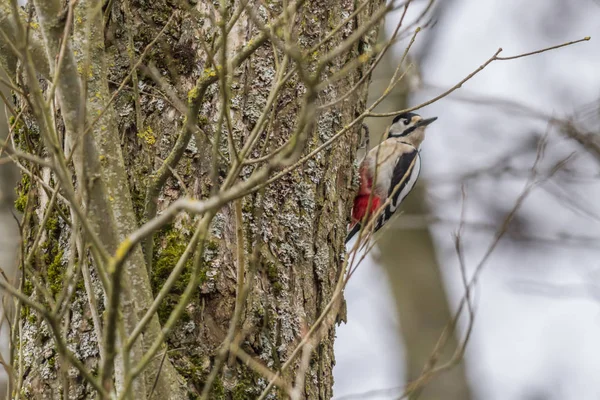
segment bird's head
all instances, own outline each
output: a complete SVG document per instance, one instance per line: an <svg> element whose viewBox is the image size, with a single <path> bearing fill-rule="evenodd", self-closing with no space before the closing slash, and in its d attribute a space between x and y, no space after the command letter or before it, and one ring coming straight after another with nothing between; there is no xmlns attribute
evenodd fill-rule
<svg viewBox="0 0 600 400"><path fill-rule="evenodd" d="M437 117L423 119L420 115L413 113L404 113L395 117L388 131L387 138L401 138L410 143L418 147L424 138L424 133L426 126L437 120Z"/></svg>

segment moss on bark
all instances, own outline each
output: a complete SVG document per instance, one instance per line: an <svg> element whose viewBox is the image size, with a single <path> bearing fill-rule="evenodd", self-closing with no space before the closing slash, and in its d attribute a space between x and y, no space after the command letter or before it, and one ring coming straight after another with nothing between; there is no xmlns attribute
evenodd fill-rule
<svg viewBox="0 0 600 400"><path fill-rule="evenodd" d="M360 128L356 127L344 138L259 193L244 198L242 209L247 261L253 248L258 248L257 270L252 279L252 288L239 324L246 335L240 347L271 369L277 369L288 359L301 338L303 326L313 324L332 296L342 263L348 213L352 198L353 166ZM150 52L146 62L155 66L166 83L181 100L191 103L202 94L192 89L197 79L218 74L203 50L212 45L219 29L181 2L132 0L109 3L105 41L110 91L128 74L131 67L129 33L133 33L133 54L136 59L172 16L174 21ZM226 335L235 308L237 259L235 212L227 205L214 218L205 246L202 277L197 292L182 318L167 339L169 347L168 359L184 381L188 398L197 398L214 363L217 351ZM130 88L117 95L114 105L116 123L108 144L104 135L97 135L102 168L110 171L122 152L127 181L112 181L108 172L102 177L115 197L119 190L129 190L131 206L140 223L148 185L182 133L184 118L154 81L140 74L137 84L140 94L136 100ZM267 42L231 75L231 132L224 131L219 148L224 157L230 156L227 134L231 133L234 147L241 148L263 111L276 74L276 63L273 47ZM205 198L223 179L211 180L211 142L201 135L194 135L185 145L182 157L157 198L151 199L160 211L186 193L197 198ZM306 88L293 76L282 89L272 112L273 120L259 137L259 145L249 156L255 158L262 156L261 149L272 151L284 144L293 133ZM353 11L356 3L349 0L314 0L305 2L298 16L296 34L300 47L307 49L322 40L330 29ZM158 293L189 242L193 223L180 219L154 236L153 267L149 275L152 294ZM320 146L361 113L365 106L366 88L362 88L348 100L316 115L305 154ZM247 366L231 358L212 389L212 398L238 400L256 397L268 383ZM306 394L310 399L331 398L334 330L332 326L312 356L305 385ZM218 86L213 84L206 91L198 120L209 139L214 140L221 104ZM323 71L323 78L330 76L366 51L377 34L374 28L349 53L330 62ZM318 97L319 104L335 100L360 79L366 64L327 87ZM159 309L159 320L163 324L190 280L191 260L187 260L183 273ZM231 31L229 54L233 55L258 31L244 13ZM353 20L312 57L317 57L336 47L367 19L378 2L374 1L365 12ZM62 240L50 254L48 276L55 286L52 291L59 290L66 243ZM97 351L81 351L76 354L92 366L97 364ZM87 338L82 343L93 348L95 340L79 325L71 334ZM256 166L242 168L239 180L248 179ZM55 375L42 378L51 388L60 386ZM270 12L281 12L281 3L269 2ZM298 362L284 374L286 379L293 379ZM85 309L77 310L77 321L86 321ZM205 12L200 2L193 10ZM107 98L109 94L98 90L100 98ZM130 16L124 9L126 2L131 7ZM99 104L89 104L92 110L98 110ZM117 143L120 151L109 152ZM241 4L235 0L232 10Z"/></svg>

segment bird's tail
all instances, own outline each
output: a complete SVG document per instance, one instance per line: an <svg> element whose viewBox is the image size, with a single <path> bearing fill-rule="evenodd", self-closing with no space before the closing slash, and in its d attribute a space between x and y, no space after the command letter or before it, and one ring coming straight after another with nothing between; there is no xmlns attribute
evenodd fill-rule
<svg viewBox="0 0 600 400"><path fill-rule="evenodd" d="M347 243L359 232L361 228L361 224L357 222L358 223L355 223L353 227L347 235L345 242L345 244L349 244Z"/></svg>

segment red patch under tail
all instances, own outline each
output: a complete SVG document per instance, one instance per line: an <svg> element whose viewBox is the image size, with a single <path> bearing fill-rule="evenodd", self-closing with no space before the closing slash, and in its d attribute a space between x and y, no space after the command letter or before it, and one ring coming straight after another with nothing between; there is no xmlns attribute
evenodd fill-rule
<svg viewBox="0 0 600 400"><path fill-rule="evenodd" d="M360 194L355 197L352 213L352 226L356 223L361 221L367 213L367 209L369 204L370 195L362 195ZM369 215L373 215L379 207L381 203L381 199L378 197L373 195L371 201L370 210L368 213Z"/></svg>

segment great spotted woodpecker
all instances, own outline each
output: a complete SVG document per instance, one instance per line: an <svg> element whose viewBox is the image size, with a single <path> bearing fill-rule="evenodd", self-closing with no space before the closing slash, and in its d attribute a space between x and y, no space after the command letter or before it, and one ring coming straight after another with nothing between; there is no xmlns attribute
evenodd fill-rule
<svg viewBox="0 0 600 400"><path fill-rule="evenodd" d="M391 217L403 200L414 187L420 172L420 161L419 148L424 138L426 126L435 121L437 117L425 119L414 113L405 113L395 117L386 134L386 139L380 144L368 152L361 163L359 170L360 186L354 201L352 212L352 220L346 242L347 243L360 231L362 223L378 213L380 208L391 195L391 200L379 216L374 227L374 231L379 230Z"/></svg>

